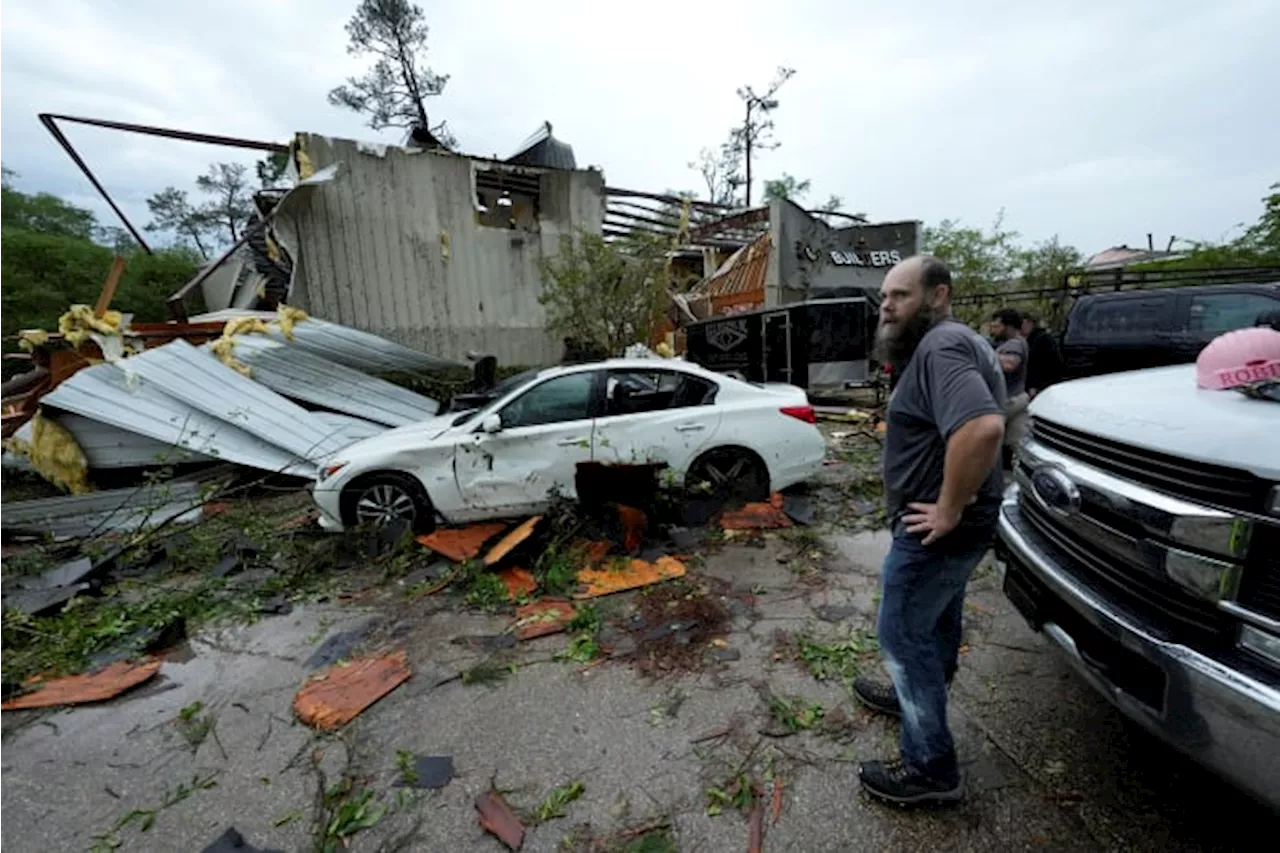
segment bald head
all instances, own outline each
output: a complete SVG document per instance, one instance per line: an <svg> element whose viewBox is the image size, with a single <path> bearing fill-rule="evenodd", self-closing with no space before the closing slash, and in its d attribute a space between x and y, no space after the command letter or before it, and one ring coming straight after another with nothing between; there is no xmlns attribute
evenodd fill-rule
<svg viewBox="0 0 1280 853"><path fill-rule="evenodd" d="M888 272L881 286L880 318L877 333L878 348L884 356L902 360L910 355L923 335L936 319L950 314L951 273L944 263L929 255L916 255L901 261Z"/></svg>

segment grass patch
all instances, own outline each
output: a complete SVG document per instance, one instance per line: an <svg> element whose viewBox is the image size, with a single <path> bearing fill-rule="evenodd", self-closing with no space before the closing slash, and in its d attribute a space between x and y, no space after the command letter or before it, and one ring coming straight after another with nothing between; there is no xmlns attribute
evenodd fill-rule
<svg viewBox="0 0 1280 853"><path fill-rule="evenodd" d="M864 630L830 642L821 642L807 635L801 635L796 638L796 656L818 681L837 680L847 684L857 677L872 660L878 651L878 643L873 632Z"/></svg>
<svg viewBox="0 0 1280 853"><path fill-rule="evenodd" d="M202 714L203 706L202 702L197 701L180 709L176 722L178 730L191 748L195 753L212 731L215 724L215 718L213 714L209 713Z"/></svg>
<svg viewBox="0 0 1280 853"><path fill-rule="evenodd" d="M518 671L517 663L499 664L486 661L478 664L462 672L460 678L463 684L469 686L489 684L495 684L504 680Z"/></svg>
<svg viewBox="0 0 1280 853"><path fill-rule="evenodd" d="M580 798L585 791L585 785L578 780L555 788L542 799L534 809L531 816L534 822L541 823L566 816L565 808L570 804Z"/></svg>
<svg viewBox="0 0 1280 853"><path fill-rule="evenodd" d="M818 726L825 716L824 708L819 704L809 702L802 697L790 697L770 696L768 701L770 714L772 718L792 732L808 731Z"/></svg>

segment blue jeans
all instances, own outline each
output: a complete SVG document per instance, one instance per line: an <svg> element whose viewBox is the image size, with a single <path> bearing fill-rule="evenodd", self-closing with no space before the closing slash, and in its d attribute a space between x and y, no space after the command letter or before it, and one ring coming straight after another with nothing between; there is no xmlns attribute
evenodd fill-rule
<svg viewBox="0 0 1280 853"><path fill-rule="evenodd" d="M951 782L959 771L953 741L946 722L947 686L958 666L964 594L967 580L991 544L994 524L966 520L960 527L930 546L923 546L920 535L908 534L900 521L894 525L893 543L882 567L882 594L878 618L878 639L902 709L900 756L905 762L930 775Z"/></svg>

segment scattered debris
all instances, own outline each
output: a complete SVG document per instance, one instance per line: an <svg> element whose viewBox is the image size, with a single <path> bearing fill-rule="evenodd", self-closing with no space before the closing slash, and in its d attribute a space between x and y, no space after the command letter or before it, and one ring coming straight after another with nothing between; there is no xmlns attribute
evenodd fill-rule
<svg viewBox="0 0 1280 853"><path fill-rule="evenodd" d="M406 750L398 750L396 754L396 763L401 775L400 781L403 786L424 789L437 789L445 787L456 774L452 756L417 756Z"/></svg>
<svg viewBox="0 0 1280 853"><path fill-rule="evenodd" d="M340 663L309 679L295 696L293 706L296 716L304 723L320 730L333 730L347 723L411 676L405 652L399 651L389 654L358 659L345 664Z"/></svg>
<svg viewBox="0 0 1280 853"><path fill-rule="evenodd" d="M577 575L579 582L585 585L585 589L573 596L577 599L592 598L641 587L684 576L687 568L684 563L672 557L664 556L653 562L636 559L619 559L598 569L589 568L579 571Z"/></svg>
<svg viewBox="0 0 1280 853"><path fill-rule="evenodd" d="M479 813L479 821L481 828L498 838L509 850L516 851L522 848L526 829L515 814L497 791L491 790L480 795L473 801Z"/></svg>
<svg viewBox="0 0 1280 853"><path fill-rule="evenodd" d="M484 567L491 567L495 565L507 556L517 547L529 538L542 520L543 516L537 515L526 520L511 530L488 551L484 558Z"/></svg>
<svg viewBox="0 0 1280 853"><path fill-rule="evenodd" d="M6 593L3 600L5 609L13 609L30 616L44 616L57 612L69 601L76 596L91 591L93 587L90 583L82 582L58 587L29 589L16 588L11 592Z"/></svg>
<svg viewBox="0 0 1280 853"><path fill-rule="evenodd" d="M517 601L529 597L536 591L538 584L532 573L523 568L515 567L510 567L500 571L497 575L506 590L507 596L511 601Z"/></svg>
<svg viewBox="0 0 1280 853"><path fill-rule="evenodd" d="M455 562L461 562L475 559L482 551L486 543L507 529L507 524L499 522L489 522L458 528L440 528L430 534L418 537L417 541L432 551Z"/></svg>
<svg viewBox="0 0 1280 853"><path fill-rule="evenodd" d="M576 781L557 787L550 791L534 809L532 816L534 822L541 823L566 816L564 809L571 803L580 798L585 791L585 785L579 781Z"/></svg>
<svg viewBox="0 0 1280 853"><path fill-rule="evenodd" d="M858 610L854 605L821 605L814 608L814 612L820 620L833 623L845 620L857 614Z"/></svg>
<svg viewBox="0 0 1280 853"><path fill-rule="evenodd" d="M33 692L10 699L0 704L0 709L12 710L80 704L102 701L113 698L152 678L160 669L162 661L152 660L143 663L135 664L124 662L114 663L96 672L62 677L42 682L35 682Z"/></svg>
<svg viewBox="0 0 1280 853"><path fill-rule="evenodd" d="M517 607L516 620L513 627L515 635L519 640L528 640L561 632L573 621L577 614L577 609L570 602L557 599L545 599Z"/></svg>
<svg viewBox="0 0 1280 853"><path fill-rule="evenodd" d="M713 639L724 631L731 619L730 611L720 598L699 587L693 588L686 584L674 584L654 589L640 599L638 609L627 629L637 644L636 658L641 671L650 674L699 668L704 663L704 656Z"/></svg>
<svg viewBox="0 0 1280 853"><path fill-rule="evenodd" d="M860 674L865 667L873 661L879 646L873 631L860 631L825 643L806 635L796 637L795 655L809 670L816 680L838 680L847 684Z"/></svg>
<svg viewBox="0 0 1280 853"><path fill-rule="evenodd" d="M775 776L773 786L771 812L772 824L776 825L780 819L784 804L783 799L783 781L781 776Z"/></svg>
<svg viewBox="0 0 1280 853"><path fill-rule="evenodd" d="M467 686L486 684L495 684L513 675L518 670L518 665L514 663L500 664L486 661L475 665L461 672L459 677L462 683Z"/></svg>
<svg viewBox="0 0 1280 853"><path fill-rule="evenodd" d="M775 493L769 502L749 502L738 509L726 510L721 517L720 526L724 531L779 529L793 527L793 522L782 509L784 500L780 494Z"/></svg>
<svg viewBox="0 0 1280 853"><path fill-rule="evenodd" d="M643 542L648 525L648 517L643 511L620 503L616 508L623 533L623 545L628 554L638 552Z"/></svg>
<svg viewBox="0 0 1280 853"><path fill-rule="evenodd" d="M329 818L324 824L321 838L317 848L321 853L336 853L349 848L351 837L378 824L387 813L385 804L373 802L374 791L369 789L355 793L352 779L346 778L325 792L324 799Z"/></svg>
<svg viewBox="0 0 1280 853"><path fill-rule="evenodd" d="M307 668L312 669L329 666L349 657L359 642L370 633L375 624L375 620L370 619L353 629L337 633L327 638L312 654L304 663Z"/></svg>
<svg viewBox="0 0 1280 853"><path fill-rule="evenodd" d="M762 853L763 837L763 817L759 802L754 802L751 807L748 817L748 853Z"/></svg>
<svg viewBox="0 0 1280 853"><path fill-rule="evenodd" d="M807 495L786 494L783 501L783 511L793 522L805 526L812 526L816 519L816 510L811 497Z"/></svg>
<svg viewBox="0 0 1280 853"><path fill-rule="evenodd" d="M770 694L767 697L770 715L773 721L781 726L783 730L779 732L772 729L760 733L771 736L783 736L813 729L821 723L825 715L825 711L822 705L810 702L799 696L787 698Z"/></svg>
<svg viewBox="0 0 1280 853"><path fill-rule="evenodd" d="M232 826L227 830L212 843L204 849L201 853L282 853L281 851L260 849L248 843L244 837Z"/></svg>

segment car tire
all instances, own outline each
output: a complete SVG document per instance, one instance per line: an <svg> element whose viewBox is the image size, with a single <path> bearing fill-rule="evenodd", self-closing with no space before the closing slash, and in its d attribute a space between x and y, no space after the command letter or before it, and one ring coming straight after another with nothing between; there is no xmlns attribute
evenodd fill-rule
<svg viewBox="0 0 1280 853"><path fill-rule="evenodd" d="M721 506L747 502L768 500L770 493L770 476L767 468L758 455L746 448L734 447L722 447L708 451L697 458L689 467L685 480L687 490L694 496L702 495L711 498L713 502Z"/></svg>
<svg viewBox="0 0 1280 853"><path fill-rule="evenodd" d="M420 534L431 532L435 528L434 510L424 488L417 479L407 474L396 472L383 472L359 478L343 490L341 505L344 527L372 526L381 527L401 519L407 521L414 532Z"/></svg>

